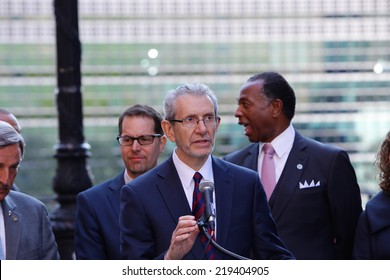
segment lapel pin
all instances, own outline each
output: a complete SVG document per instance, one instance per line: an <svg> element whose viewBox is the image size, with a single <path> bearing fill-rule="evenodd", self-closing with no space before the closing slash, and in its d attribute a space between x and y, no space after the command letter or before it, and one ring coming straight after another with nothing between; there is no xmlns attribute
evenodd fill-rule
<svg viewBox="0 0 390 280"><path fill-rule="evenodd" d="M301 170L303 168L302 164L298 164L297 167L298 170Z"/></svg>

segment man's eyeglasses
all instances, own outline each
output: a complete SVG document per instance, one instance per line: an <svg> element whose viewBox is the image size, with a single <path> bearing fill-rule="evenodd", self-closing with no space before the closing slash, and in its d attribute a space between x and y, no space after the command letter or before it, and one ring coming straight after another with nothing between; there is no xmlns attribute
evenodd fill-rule
<svg viewBox="0 0 390 280"><path fill-rule="evenodd" d="M204 121L203 122L206 127L209 127L216 126L217 123L220 119L220 117L211 115L207 115L209 116L204 116L203 119L199 119L198 117L193 116L187 117L183 119L179 120L175 119L169 119L170 122L177 122L182 123L183 127L188 128L194 128L200 121Z"/></svg>
<svg viewBox="0 0 390 280"><path fill-rule="evenodd" d="M153 143L155 137L160 137L163 135L159 134L152 134L148 135L141 135L137 137L127 136L129 135L119 136L116 138L119 144L123 146L131 146L136 139L140 145L149 145Z"/></svg>

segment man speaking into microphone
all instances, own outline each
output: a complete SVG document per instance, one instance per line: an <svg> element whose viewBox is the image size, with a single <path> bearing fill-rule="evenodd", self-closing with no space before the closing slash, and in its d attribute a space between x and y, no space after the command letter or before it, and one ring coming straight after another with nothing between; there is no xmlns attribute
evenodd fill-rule
<svg viewBox="0 0 390 280"><path fill-rule="evenodd" d="M165 134L176 146L172 154L167 160L123 187L121 195L120 225L121 237L121 258L126 259L157 259L174 260L185 259L189 260L206 259L232 259L233 257L212 245L198 224L206 223L206 227L210 229L211 237L221 247L239 256L252 259L294 259L278 236L276 226L271 216L264 191L256 172L221 160L211 155L214 147L216 133L220 122L217 100L213 91L203 84L196 83L182 85L168 93L164 100L164 118L162 125ZM214 187L214 191L200 189L201 179L210 181ZM210 228L215 222L215 231Z"/></svg>

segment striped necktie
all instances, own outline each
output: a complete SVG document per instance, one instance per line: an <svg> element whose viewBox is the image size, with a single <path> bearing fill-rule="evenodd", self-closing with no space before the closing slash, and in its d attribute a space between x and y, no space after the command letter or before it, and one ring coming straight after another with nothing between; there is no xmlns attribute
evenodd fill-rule
<svg viewBox="0 0 390 280"><path fill-rule="evenodd" d="M203 178L201 174L198 172L196 172L193 177L195 183L194 185L193 200L192 213L197 221L202 215L204 211L204 203L203 196L199 189L199 184L202 178ZM205 255L207 259L215 259L215 248L210 244L208 244L208 240L206 236L202 233L201 233L200 240L204 248L207 246L205 250ZM209 233L210 235L210 230Z"/></svg>

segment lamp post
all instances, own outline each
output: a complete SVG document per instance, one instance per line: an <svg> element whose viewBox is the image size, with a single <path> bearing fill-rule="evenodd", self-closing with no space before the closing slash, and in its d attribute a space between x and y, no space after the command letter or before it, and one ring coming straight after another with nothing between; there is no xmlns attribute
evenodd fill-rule
<svg viewBox="0 0 390 280"><path fill-rule="evenodd" d="M58 115L59 137L59 142L55 147L55 157L57 161L56 173L53 179L53 188L56 194L56 198L58 205L51 215L53 229L58 246L61 259L74 259L74 226L76 206L76 197L79 192L92 186L92 175L87 164L87 159L90 155L90 146L85 141L83 133L83 120L81 86L81 44L79 39L78 22L78 0L54 0L54 7L56 26L57 79L56 100Z"/></svg>

